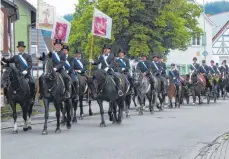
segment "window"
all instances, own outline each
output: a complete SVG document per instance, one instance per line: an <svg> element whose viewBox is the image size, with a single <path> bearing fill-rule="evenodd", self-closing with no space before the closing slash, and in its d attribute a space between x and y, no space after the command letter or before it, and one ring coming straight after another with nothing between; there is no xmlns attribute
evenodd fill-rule
<svg viewBox="0 0 229 159"><path fill-rule="evenodd" d="M200 35L194 35L192 38L192 45L195 46L200 46L201 44L200 40L201 42L201 38Z"/></svg>

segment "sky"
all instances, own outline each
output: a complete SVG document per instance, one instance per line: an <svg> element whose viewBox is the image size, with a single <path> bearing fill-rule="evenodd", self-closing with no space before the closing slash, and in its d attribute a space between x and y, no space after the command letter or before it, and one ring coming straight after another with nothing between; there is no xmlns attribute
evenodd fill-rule
<svg viewBox="0 0 229 159"><path fill-rule="evenodd" d="M50 5L55 6L56 8L56 12L57 14L62 16L66 14L70 14L74 13L75 4L79 3L78 2L78 0L42 0L44 1ZM26 0L28 1L36 7L37 3L37 0ZM219 1L221 0L206 0L204 1L206 2ZM203 4L203 2L204 0L195 0L199 3Z"/></svg>

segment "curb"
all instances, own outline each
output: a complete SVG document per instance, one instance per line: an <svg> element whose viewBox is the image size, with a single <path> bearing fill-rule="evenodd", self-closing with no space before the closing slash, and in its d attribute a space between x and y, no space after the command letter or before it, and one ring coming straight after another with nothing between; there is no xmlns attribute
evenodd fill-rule
<svg viewBox="0 0 229 159"><path fill-rule="evenodd" d="M13 126L8 126L1 128L1 130L5 130L13 128ZM31 124L32 125L37 125L44 124L44 121L40 122L39 122ZM52 119L54 120L49 120L48 123L51 123L57 121L56 119ZM100 114L100 112L95 112L95 114L94 112L92 116L95 116ZM88 114L84 114L84 117L90 117L90 115ZM23 125L21 124L19 125L17 126L19 127L23 127ZM104 113L107 113L109 111L104 111Z"/></svg>

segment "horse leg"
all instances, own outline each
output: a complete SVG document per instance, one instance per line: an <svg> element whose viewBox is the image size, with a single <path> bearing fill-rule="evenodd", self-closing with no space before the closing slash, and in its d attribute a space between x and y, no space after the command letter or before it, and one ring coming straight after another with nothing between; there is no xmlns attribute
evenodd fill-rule
<svg viewBox="0 0 229 159"><path fill-rule="evenodd" d="M110 102L110 105L109 106L111 110L112 116L112 120L114 125L118 120L117 115L117 104L114 102Z"/></svg>
<svg viewBox="0 0 229 159"><path fill-rule="evenodd" d="M79 98L80 110L80 115L79 119L82 120L83 120L84 115L83 108L83 96L82 94Z"/></svg>
<svg viewBox="0 0 229 159"><path fill-rule="evenodd" d="M28 120L28 129L31 130L32 130L31 121L31 117L32 113L33 105L32 103L29 104L28 115L29 119Z"/></svg>
<svg viewBox="0 0 229 159"><path fill-rule="evenodd" d="M67 115L67 117L65 121L67 122L67 129L70 129L71 127L71 119L72 121L71 116L72 103L72 99L68 99L65 103L65 108Z"/></svg>
<svg viewBox="0 0 229 159"><path fill-rule="evenodd" d="M10 103L13 113L14 125L13 134L18 134L17 120L16 106L16 103L15 103L11 101L10 102Z"/></svg>
<svg viewBox="0 0 229 159"><path fill-rule="evenodd" d="M108 113L109 119L110 121L114 121L113 110L113 106L112 102L109 102L109 108Z"/></svg>
<svg viewBox="0 0 229 159"><path fill-rule="evenodd" d="M29 104L29 100L28 102L25 102L22 106L23 116L24 122L23 131L28 131L28 125L27 116Z"/></svg>
<svg viewBox="0 0 229 159"><path fill-rule="evenodd" d="M134 106L137 107L136 100L135 101L136 95L134 93L133 98L134 99L132 99L134 103Z"/></svg>
<svg viewBox="0 0 229 159"><path fill-rule="evenodd" d="M76 114L78 103L78 99L77 101L73 101L73 109L74 113L73 114L73 118L72 122L75 123L77 123L77 118Z"/></svg>
<svg viewBox="0 0 229 159"><path fill-rule="evenodd" d="M66 121L66 115L65 117L66 111L66 105L67 105L65 101L63 106L62 102L61 105L61 109L62 115L61 124L64 125L65 125Z"/></svg>
<svg viewBox="0 0 229 159"><path fill-rule="evenodd" d="M148 93L149 106L150 110L149 108L151 114L154 114L154 110L152 102L153 95L152 92L149 94Z"/></svg>
<svg viewBox="0 0 229 159"><path fill-rule="evenodd" d="M93 113L91 107L91 101L90 98L88 102L89 106L89 115L92 116L93 116Z"/></svg>
<svg viewBox="0 0 229 159"><path fill-rule="evenodd" d="M169 101L169 108L173 108L172 98L170 96Z"/></svg>
<svg viewBox="0 0 229 159"><path fill-rule="evenodd" d="M122 123L123 115L124 103L124 99L121 98L119 102L118 103L119 112L118 117L118 124L121 124Z"/></svg>
<svg viewBox="0 0 229 159"><path fill-rule="evenodd" d="M57 122L55 133L61 133L60 126L60 113L61 103L57 102L55 102L54 105L56 110L56 114Z"/></svg>
<svg viewBox="0 0 229 159"><path fill-rule="evenodd" d="M42 132L42 135L47 135L48 134L47 127L47 123L49 116L49 100L47 98L43 98L45 109L45 115L44 116L45 120L44 124L44 128Z"/></svg>
<svg viewBox="0 0 229 159"><path fill-rule="evenodd" d="M103 101L101 100L97 100L98 104L100 108L101 121L100 126L101 127L106 127L105 121L104 118L104 114Z"/></svg>
<svg viewBox="0 0 229 159"><path fill-rule="evenodd" d="M143 110L144 100L145 96L141 95L143 96L139 97L140 98L140 102L139 115L143 115Z"/></svg>
<svg viewBox="0 0 229 159"><path fill-rule="evenodd" d="M129 96L128 94L125 100L126 110L126 116L127 118L130 117L129 111L131 102L131 93Z"/></svg>
<svg viewBox="0 0 229 159"><path fill-rule="evenodd" d="M193 90L192 92L193 102L194 107L196 104L196 97L195 90Z"/></svg>

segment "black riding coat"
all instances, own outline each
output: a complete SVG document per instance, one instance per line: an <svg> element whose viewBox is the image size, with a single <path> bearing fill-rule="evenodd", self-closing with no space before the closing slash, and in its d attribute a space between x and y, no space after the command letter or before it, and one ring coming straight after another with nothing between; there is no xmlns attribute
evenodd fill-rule
<svg viewBox="0 0 229 159"><path fill-rule="evenodd" d="M22 55L23 59L24 58L28 65L28 66L26 69L25 66L20 62L19 57L19 55L15 55L11 58L7 59L3 58L2 61L8 63L15 63L16 68L21 72L25 71L29 72L27 73L30 74L32 67L32 59L31 55L24 53Z"/></svg>
<svg viewBox="0 0 229 159"><path fill-rule="evenodd" d="M112 66L114 71L117 72L121 72L119 73L125 72L129 72L130 68L130 66L129 59L125 57L123 58L122 58L118 59L120 58L116 58L114 64L113 62L113 66ZM121 59L123 61L120 61L120 59ZM125 70L122 70L123 69Z"/></svg>
<svg viewBox="0 0 229 159"><path fill-rule="evenodd" d="M166 64L163 62L159 62L159 63L161 66L161 73L162 75L166 75Z"/></svg>
<svg viewBox="0 0 229 159"><path fill-rule="evenodd" d="M153 61L151 62L151 70L152 70L152 72L154 75L161 75L162 72L162 67L161 64L159 62L155 62L155 65L154 65ZM155 65L157 65L155 66ZM156 67L157 66L157 67Z"/></svg>
<svg viewBox="0 0 229 159"><path fill-rule="evenodd" d="M99 60L95 60L93 64L93 65L97 65L101 64L101 69L103 69L107 68L107 67L111 69L113 67L114 61L115 58L113 54L109 54L106 60L106 63L104 58L102 54L98 59Z"/></svg>
<svg viewBox="0 0 229 159"><path fill-rule="evenodd" d="M140 61L137 65L137 69L141 71L142 73L146 72L146 74L149 74L150 72L151 66L150 61Z"/></svg>
<svg viewBox="0 0 229 159"><path fill-rule="evenodd" d="M62 72L60 71L63 70L65 63L66 59L66 55L61 51L58 51L57 54L59 55L60 61L58 62L55 58L54 53L52 53L53 67L54 68L56 68L58 72Z"/></svg>
<svg viewBox="0 0 229 159"><path fill-rule="evenodd" d="M83 75L87 70L87 62L81 58L79 61L82 63L83 68L81 68L81 67L77 61L77 60L75 57L72 61L72 66L74 70L80 70Z"/></svg>
<svg viewBox="0 0 229 159"><path fill-rule="evenodd" d="M213 66L209 66L209 70L211 74L218 74L217 68L214 64Z"/></svg>

